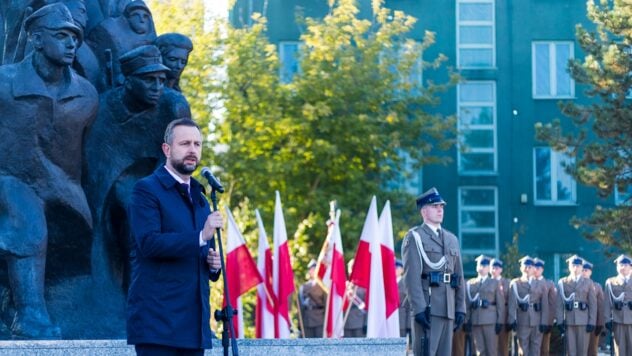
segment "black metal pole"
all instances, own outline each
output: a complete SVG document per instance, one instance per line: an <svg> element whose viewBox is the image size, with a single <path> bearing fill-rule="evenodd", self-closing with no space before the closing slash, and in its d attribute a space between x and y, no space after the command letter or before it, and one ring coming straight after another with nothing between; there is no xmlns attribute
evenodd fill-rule
<svg viewBox="0 0 632 356"><path fill-rule="evenodd" d="M238 356L238 350L232 318L238 312L231 307L227 279L227 272L225 268L225 264L221 236L221 228L216 228L216 245L219 249L220 260L224 286L224 297L227 305L220 311L216 309L215 316L216 321L223 321L222 342L224 356L228 356L228 347L230 342L233 356ZM216 189L213 186L210 195L213 207L213 212L218 211ZM230 340L228 333L230 329Z"/></svg>

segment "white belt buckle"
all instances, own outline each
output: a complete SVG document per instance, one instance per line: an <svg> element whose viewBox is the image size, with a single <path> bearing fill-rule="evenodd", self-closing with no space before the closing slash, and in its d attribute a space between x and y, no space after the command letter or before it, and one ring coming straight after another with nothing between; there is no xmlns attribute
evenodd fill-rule
<svg viewBox="0 0 632 356"><path fill-rule="evenodd" d="M443 278L443 282L446 283L450 283L451 281L451 275L448 273L444 273Z"/></svg>
<svg viewBox="0 0 632 356"><path fill-rule="evenodd" d="M574 303L573 301L573 307L574 309L578 309L579 307L579 302L575 301Z"/></svg>

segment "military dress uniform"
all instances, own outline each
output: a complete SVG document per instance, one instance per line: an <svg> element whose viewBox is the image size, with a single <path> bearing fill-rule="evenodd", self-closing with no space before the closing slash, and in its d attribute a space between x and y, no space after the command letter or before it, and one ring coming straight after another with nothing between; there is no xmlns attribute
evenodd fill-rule
<svg viewBox="0 0 632 356"><path fill-rule="evenodd" d="M326 300L327 295L321 286L313 279L300 286L300 295L304 332L306 338L323 338L323 333Z"/></svg>
<svg viewBox="0 0 632 356"><path fill-rule="evenodd" d="M499 287L503 296L504 300L504 311L503 315L501 319L501 323L503 326L498 336L497 356L507 356L509 352L509 338L510 332L508 328L508 296L510 280L501 276L496 279L499 283ZM498 267L503 268L503 262L499 259L492 259L491 263L492 267Z"/></svg>
<svg viewBox="0 0 632 356"><path fill-rule="evenodd" d="M429 225L425 223L409 230L402 243L402 255L404 267L404 276L411 313L415 318L422 313L429 313L425 320L430 320L429 330L424 333L424 327L417 320L412 327L413 348L415 355L422 355L422 338L425 334L429 343L428 348L431 355L450 356L451 352L454 327L463 322L466 313L463 273L459 242L454 234L442 228L435 232ZM417 206L420 211L426 204L446 204L434 187L417 198Z"/></svg>
<svg viewBox="0 0 632 356"><path fill-rule="evenodd" d="M355 299L359 304L352 303L344 326L344 337L366 337L367 313L364 302L366 297L366 289L360 287L356 287L355 292Z"/></svg>
<svg viewBox="0 0 632 356"><path fill-rule="evenodd" d="M482 355L496 356L498 352L497 348L498 344L497 335L504 326L503 317L505 313L504 298L499 282L491 277L478 275L479 277L468 280L466 288L467 294L467 319L466 323L471 326L472 334L474 338L474 346L475 354ZM490 259L480 255L477 259L479 264L484 265L489 265Z"/></svg>
<svg viewBox="0 0 632 356"><path fill-rule="evenodd" d="M629 277L620 274L610 278L606 281L604 293L606 301L604 304L604 314L608 322L607 326L614 336L614 351L616 356L632 355L632 282ZM626 256L621 255L614 261L619 264L632 264L632 259Z"/></svg>
<svg viewBox="0 0 632 356"><path fill-rule="evenodd" d="M525 356L540 355L542 337L541 326L546 325L549 319L549 307L547 290L545 284L541 281L530 278L524 273L522 277L513 279L510 284L509 290L508 315L508 322L516 332L518 340L518 346L520 354ZM521 259L521 265L533 267L533 260L527 256Z"/></svg>
<svg viewBox="0 0 632 356"><path fill-rule="evenodd" d="M541 356L548 356L550 353L550 346L551 332L554 322L556 314L557 300L557 290L553 281L546 279L542 276L538 280L542 281L545 285L547 291L549 310L549 317L545 326L543 333L541 347ZM544 268L545 262L538 258L534 258L534 266L537 267Z"/></svg>
<svg viewBox="0 0 632 356"><path fill-rule="evenodd" d="M558 325L563 325L562 328L565 332L565 340L569 356L583 356L588 354L589 334L593 332L596 324L597 310L597 305L596 294L594 290L592 281L581 276L571 276L561 278L558 282L558 298L557 315ZM583 259L574 256L566 260L572 264L578 264L583 265Z"/></svg>
<svg viewBox="0 0 632 356"><path fill-rule="evenodd" d="M407 298L405 282L403 277L397 281L398 286L399 298L399 317L400 337L404 337L408 338L410 332L411 326L411 317L409 309L409 304Z"/></svg>
<svg viewBox="0 0 632 356"><path fill-rule="evenodd" d="M600 336L605 324L604 315L604 292L600 284L595 282L591 279L596 296L597 304L597 311L596 324L595 331L589 335L588 356L597 356ZM593 266L590 262L584 261L583 267L584 271L588 270L592 271Z"/></svg>

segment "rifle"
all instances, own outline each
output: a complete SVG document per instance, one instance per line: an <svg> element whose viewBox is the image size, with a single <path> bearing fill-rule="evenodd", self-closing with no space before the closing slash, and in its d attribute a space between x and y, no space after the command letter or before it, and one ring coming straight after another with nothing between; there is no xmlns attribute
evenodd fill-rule
<svg viewBox="0 0 632 356"><path fill-rule="evenodd" d="M614 331L613 333L614 327L613 314L612 307L610 311L611 312L610 319L609 337L610 337L609 343L610 349L610 356L614 356L615 355L614 346Z"/></svg>
<svg viewBox="0 0 632 356"><path fill-rule="evenodd" d="M561 330L561 336L563 348L563 356L566 356L567 354L566 325L566 305L564 305L563 308L563 318L562 322L563 327Z"/></svg>
<svg viewBox="0 0 632 356"><path fill-rule="evenodd" d="M466 334L465 339L464 352L465 356L471 356L477 353L473 350L472 339L472 335L471 337L472 331L472 319L470 314L470 318L468 320L467 325L468 325Z"/></svg>

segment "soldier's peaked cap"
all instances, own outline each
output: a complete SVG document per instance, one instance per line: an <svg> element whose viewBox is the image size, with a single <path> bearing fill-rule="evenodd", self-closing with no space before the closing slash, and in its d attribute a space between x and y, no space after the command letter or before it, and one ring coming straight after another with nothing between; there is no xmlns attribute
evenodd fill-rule
<svg viewBox="0 0 632 356"><path fill-rule="evenodd" d="M571 264L574 265L583 265L584 260L580 257L576 255L573 255L566 260L566 262Z"/></svg>
<svg viewBox="0 0 632 356"><path fill-rule="evenodd" d="M122 72L125 76L136 75L155 72L166 72L171 70L162 63L161 53L157 47L153 45L144 45L131 50L119 57Z"/></svg>
<svg viewBox="0 0 632 356"><path fill-rule="evenodd" d="M77 25L76 25L68 8L63 3L54 3L42 7L27 17L24 23L24 27L27 33L31 33L37 29L44 28L51 30L57 30L64 29L72 31L77 37L79 42L77 45L78 48L83 40L83 30Z"/></svg>
<svg viewBox="0 0 632 356"><path fill-rule="evenodd" d="M629 257L623 254L622 254L615 259L614 262L618 264L632 264L632 259Z"/></svg>
<svg viewBox="0 0 632 356"><path fill-rule="evenodd" d="M536 257L536 258L533 259L534 263L534 266L537 267L544 267L545 263L544 261Z"/></svg>
<svg viewBox="0 0 632 356"><path fill-rule="evenodd" d="M586 269L593 270L593 264L587 261L584 261L583 265L583 269Z"/></svg>
<svg viewBox="0 0 632 356"><path fill-rule="evenodd" d="M533 258L532 258L529 256L525 256L521 258L520 257L519 262L524 266L533 266L534 264Z"/></svg>
<svg viewBox="0 0 632 356"><path fill-rule="evenodd" d="M446 203L442 198L439 193L435 187L428 190L420 195L416 198L416 204L418 209L420 209L426 205L431 205L440 204L445 205Z"/></svg>
<svg viewBox="0 0 632 356"><path fill-rule="evenodd" d="M475 262L476 261L478 265L485 266L489 265L491 259L487 256L483 255L479 255L479 256L475 258Z"/></svg>
<svg viewBox="0 0 632 356"><path fill-rule="evenodd" d="M491 260L491 263L492 267L498 267L502 268L503 266L503 261L499 259L495 258Z"/></svg>

